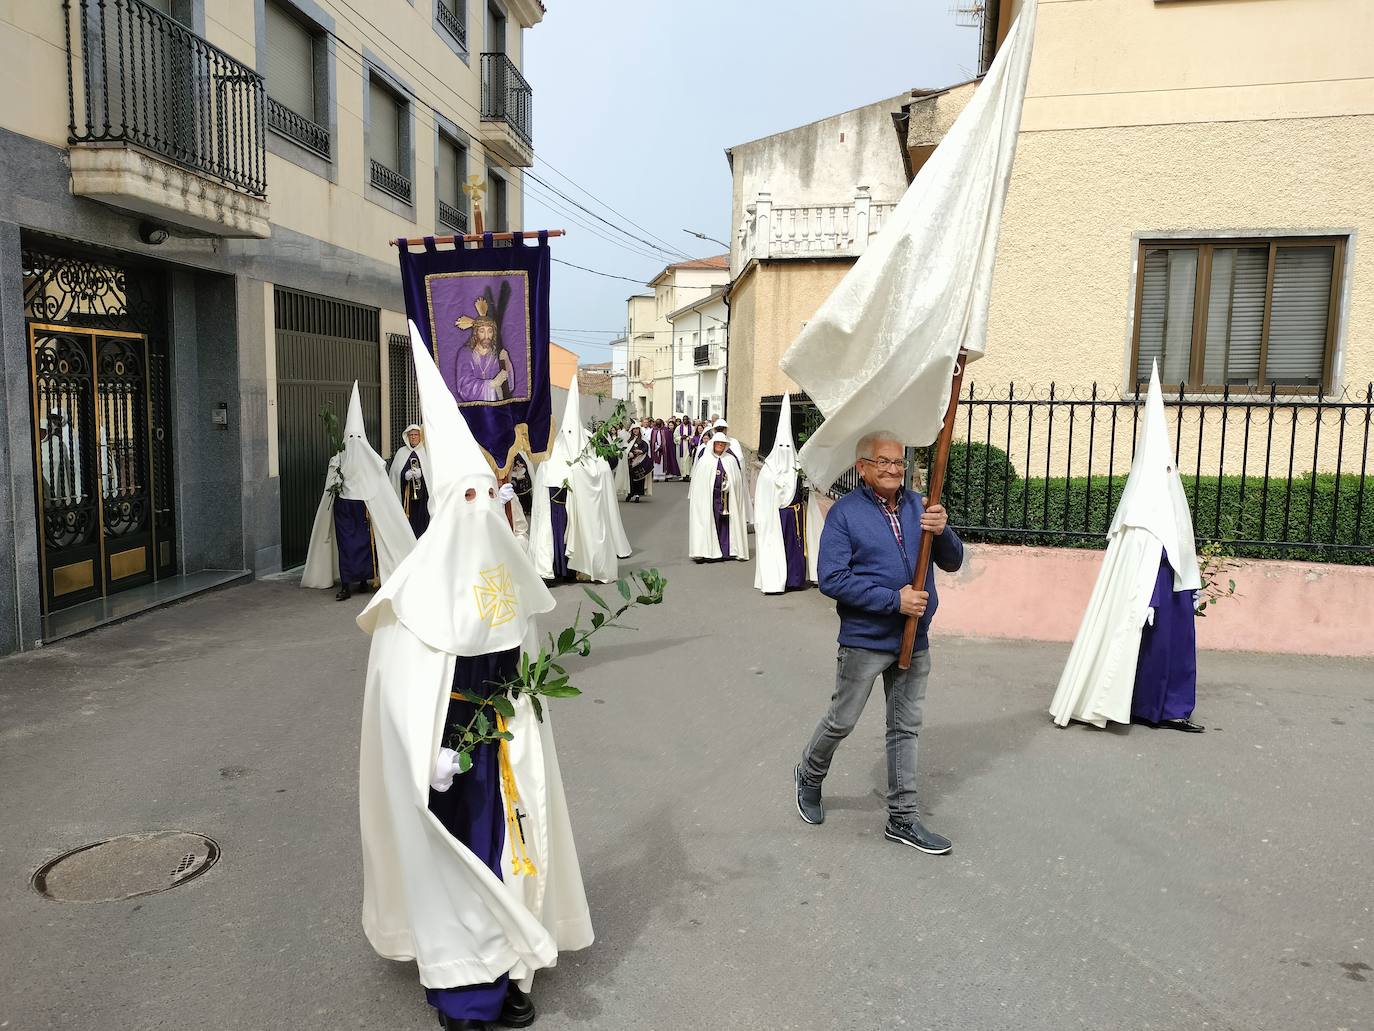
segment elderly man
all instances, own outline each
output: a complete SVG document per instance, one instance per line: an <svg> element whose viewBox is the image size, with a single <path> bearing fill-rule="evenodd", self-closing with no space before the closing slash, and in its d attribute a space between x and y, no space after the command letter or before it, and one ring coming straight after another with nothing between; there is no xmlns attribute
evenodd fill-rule
<svg viewBox="0 0 1374 1031"><path fill-rule="evenodd" d="M829 708L810 739L794 772L798 812L806 823L819 824L825 820L820 789L836 749L856 726L877 677L882 676L886 699L886 745L888 782L886 839L932 854L949 853L952 841L927 829L920 820L915 783L918 738L930 664L928 629L938 604L933 565L928 571L923 591L911 587L922 530L933 533L933 563L949 573L961 568L963 543L947 525L946 510L936 504L925 509L921 496L904 487L906 464L903 444L890 433L876 432L861 438L856 449L856 466L863 483L831 508L820 540L819 585L822 593L836 601L840 624L836 686ZM905 622L910 615L920 618L910 670L899 669L898 655Z"/></svg>

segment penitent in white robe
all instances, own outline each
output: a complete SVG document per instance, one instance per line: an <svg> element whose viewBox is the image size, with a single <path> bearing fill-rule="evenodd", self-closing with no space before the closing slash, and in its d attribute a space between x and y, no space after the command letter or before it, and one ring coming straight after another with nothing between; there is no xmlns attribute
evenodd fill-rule
<svg viewBox="0 0 1374 1031"><path fill-rule="evenodd" d="M689 490L688 530L689 534L689 558L722 559L714 512L715 485L718 469L726 470L729 538L732 559L749 560L749 549L745 507L744 476L731 450L719 457L709 450L697 457Z"/></svg>
<svg viewBox="0 0 1374 1031"><path fill-rule="evenodd" d="M496 497L496 482L416 332L411 328L423 412L430 432L436 514L430 531L357 619L372 638L363 705L359 789L364 889L362 923L371 946L385 958L416 961L423 985L438 989L490 983L506 973L528 988L534 971L554 965L559 952L587 947L594 940L554 745L548 704L541 724L525 699L515 703L516 716L508 722L511 767L524 813L525 845L536 874L513 873L508 835L499 877L438 821L427 802L443 736L457 658L520 648L535 654L534 617L555 604L509 529Z"/></svg>

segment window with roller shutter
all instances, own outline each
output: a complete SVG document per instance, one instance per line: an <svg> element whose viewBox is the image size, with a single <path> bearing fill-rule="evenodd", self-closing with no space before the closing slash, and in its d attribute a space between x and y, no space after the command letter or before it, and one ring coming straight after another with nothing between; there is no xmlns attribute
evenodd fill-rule
<svg viewBox="0 0 1374 1031"><path fill-rule="evenodd" d="M1301 393L1330 388L1336 341L1345 238L1286 237L1271 239L1142 241L1139 254L1132 364L1137 382L1148 382L1152 362L1158 361L1162 382L1195 391L1277 388Z"/></svg>

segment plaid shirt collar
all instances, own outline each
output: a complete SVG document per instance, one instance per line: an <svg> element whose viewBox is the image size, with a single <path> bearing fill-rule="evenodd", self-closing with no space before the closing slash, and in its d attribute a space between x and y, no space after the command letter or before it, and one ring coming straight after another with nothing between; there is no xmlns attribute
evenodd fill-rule
<svg viewBox="0 0 1374 1031"><path fill-rule="evenodd" d="M903 537L900 519L900 515L904 501L905 487L899 487L894 497L894 505L890 508L882 497L866 483L861 483L861 491L875 503L884 513L899 545L903 545Z"/></svg>

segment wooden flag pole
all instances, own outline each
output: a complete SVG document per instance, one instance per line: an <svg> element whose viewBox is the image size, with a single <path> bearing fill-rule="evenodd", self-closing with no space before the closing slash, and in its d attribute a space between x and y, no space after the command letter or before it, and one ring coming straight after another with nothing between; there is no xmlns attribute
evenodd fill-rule
<svg viewBox="0 0 1374 1031"><path fill-rule="evenodd" d="M949 452L953 436L955 417L968 353L961 349L955 364L947 408L932 460L925 505L940 505ZM923 591L932 556L934 535L922 530L912 587ZM908 616L905 624L899 657L899 668L906 671L910 666L920 617Z"/></svg>

